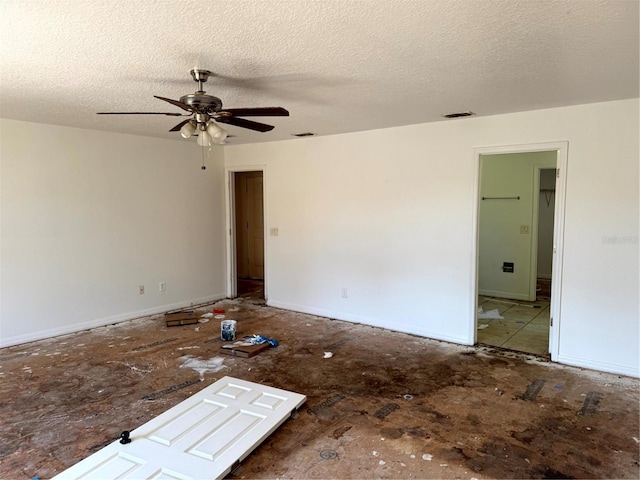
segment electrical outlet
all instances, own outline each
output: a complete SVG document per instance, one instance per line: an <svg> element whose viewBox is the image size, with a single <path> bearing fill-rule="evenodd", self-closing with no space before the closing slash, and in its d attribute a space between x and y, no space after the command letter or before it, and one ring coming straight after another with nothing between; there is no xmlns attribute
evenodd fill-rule
<svg viewBox="0 0 640 480"><path fill-rule="evenodd" d="M341 290L341 297L344 298L348 298L348 293L347 288L344 288L344 286Z"/></svg>
<svg viewBox="0 0 640 480"><path fill-rule="evenodd" d="M166 290L166 282L159 282L159 291L161 292L165 292Z"/></svg>
<svg viewBox="0 0 640 480"><path fill-rule="evenodd" d="M139 295L141 295L145 293L145 289L144 285L140 285L139 288Z"/></svg>
<svg viewBox="0 0 640 480"><path fill-rule="evenodd" d="M274 227L270 228L270 236L278 236L279 234L278 227Z"/></svg>
<svg viewBox="0 0 640 480"><path fill-rule="evenodd" d="M520 225L520 234L529 234L529 225Z"/></svg>

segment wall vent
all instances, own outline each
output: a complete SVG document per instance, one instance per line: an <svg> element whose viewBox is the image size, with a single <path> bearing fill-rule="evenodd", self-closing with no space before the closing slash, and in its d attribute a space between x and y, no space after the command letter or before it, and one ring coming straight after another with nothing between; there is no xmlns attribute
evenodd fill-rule
<svg viewBox="0 0 640 480"><path fill-rule="evenodd" d="M461 112L446 114L442 116L445 118L458 118L463 117L474 116L475 114L474 112L468 111L464 111L466 112Z"/></svg>
<svg viewBox="0 0 640 480"><path fill-rule="evenodd" d="M317 134L310 132L304 132L306 133L291 134L294 136L299 137L303 137L314 136Z"/></svg>

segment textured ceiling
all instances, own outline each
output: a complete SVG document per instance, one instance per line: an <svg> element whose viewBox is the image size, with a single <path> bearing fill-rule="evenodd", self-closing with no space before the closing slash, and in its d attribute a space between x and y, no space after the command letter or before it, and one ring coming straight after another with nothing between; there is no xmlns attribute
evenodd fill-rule
<svg viewBox="0 0 640 480"><path fill-rule="evenodd" d="M217 74L204 86L207 93L220 97L226 107L283 106L291 112L291 118L258 119L277 126L272 132L259 133L228 125L233 144L290 139L292 134L306 132L326 135L445 120L441 115L469 109L481 116L559 106L637 97L639 86L639 12L637 0L320 0L316 1L240 0L0 0L1 55L0 115L4 118L177 139L180 134L167 131L181 119L163 116L98 116L97 111L144 111L181 112L178 108L153 98L153 94L176 99L198 89L188 72L192 67L206 68Z"/></svg>

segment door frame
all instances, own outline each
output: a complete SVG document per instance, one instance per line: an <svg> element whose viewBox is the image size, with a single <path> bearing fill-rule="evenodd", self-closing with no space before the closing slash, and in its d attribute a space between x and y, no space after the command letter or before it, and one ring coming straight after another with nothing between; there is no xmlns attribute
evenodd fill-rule
<svg viewBox="0 0 640 480"><path fill-rule="evenodd" d="M474 148L474 185L472 225L474 240L472 244L471 295L471 315L468 338L477 344L477 311L478 307L479 223L480 208L479 199L481 176L481 155L506 154L551 151L556 151L556 168L557 172L554 217L552 282L550 312L551 322L549 338L549 351L552 361L557 361L559 351L561 312L562 275L564 238L565 204L568 157L568 141L553 142L513 145L503 145Z"/></svg>
<svg viewBox="0 0 640 480"><path fill-rule="evenodd" d="M530 301L535 301L537 294L536 290L537 282L538 247L539 219L540 183L540 176L542 170L554 169L558 172L557 154L556 150L556 157L555 166L545 165L541 163L532 165L533 173L532 208L532 217L530 242L530 264L529 295ZM554 218L554 230L555 228L555 216ZM554 213L555 211L555 202L554 204ZM553 279L553 270L551 278Z"/></svg>
<svg viewBox="0 0 640 480"><path fill-rule="evenodd" d="M268 270L267 217L267 209L266 198L267 184L266 165L247 165L241 166L225 167L225 200L226 222L226 239L227 253L226 257L227 283L226 291L229 298L237 298L237 263L236 246L237 236L235 226L236 207L235 204L235 172L262 172L263 192L263 219L264 239L264 290L265 302L268 298Z"/></svg>

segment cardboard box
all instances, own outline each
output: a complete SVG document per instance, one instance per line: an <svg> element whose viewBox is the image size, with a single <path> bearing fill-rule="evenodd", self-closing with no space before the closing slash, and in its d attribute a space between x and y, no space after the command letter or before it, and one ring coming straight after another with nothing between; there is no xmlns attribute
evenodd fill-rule
<svg viewBox="0 0 640 480"><path fill-rule="evenodd" d="M197 314L193 311L185 311L183 312L168 313L164 315L167 327L196 324L199 323L199 318Z"/></svg>
<svg viewBox="0 0 640 480"><path fill-rule="evenodd" d="M269 344L267 343L260 344L254 345L255 344L248 345L244 344L247 342L235 342L233 343L228 343L221 346L220 351L223 354L241 357L248 358L252 357L269 348Z"/></svg>

